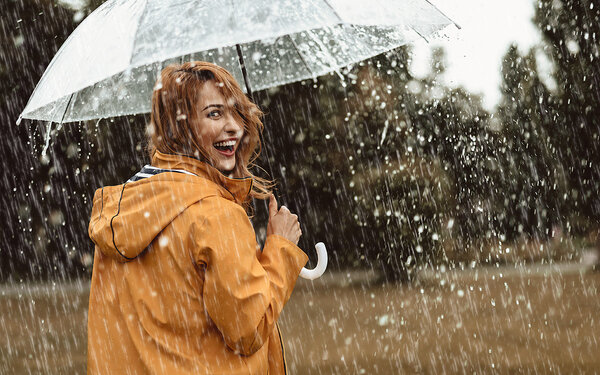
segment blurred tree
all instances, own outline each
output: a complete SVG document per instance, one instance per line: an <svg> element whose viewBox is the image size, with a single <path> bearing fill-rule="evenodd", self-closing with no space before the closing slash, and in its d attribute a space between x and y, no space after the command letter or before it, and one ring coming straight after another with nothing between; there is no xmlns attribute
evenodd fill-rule
<svg viewBox="0 0 600 375"><path fill-rule="evenodd" d="M50 169L48 165L40 167L36 156L32 151L32 140L38 132L26 125L16 126L15 122L26 101L53 55L75 26L71 12L50 0L30 1L7 0L0 2L1 21L0 26L0 95L3 99L0 103L0 121L3 127L3 136L0 141L0 158L3 162L4 167L1 172L1 182L4 192L1 196L1 206L8 212L0 218L0 225L3 229L0 233L0 280L36 274L42 275L62 270L62 264L69 263L67 253L56 247L47 247L38 243L47 241L45 229L48 216L38 210L34 201L43 199L43 186ZM56 213L54 221L60 222L60 214Z"/></svg>
<svg viewBox="0 0 600 375"><path fill-rule="evenodd" d="M553 225L562 221L560 198L564 183L561 179L562 166L548 133L555 127L554 120L556 116L553 99L549 91L539 78L534 48L523 57L514 44L508 50L503 60L502 75L502 97L497 113L502 127L499 133L500 141L498 152L501 171L501 177L498 182L503 195L498 202L507 217L499 221L498 230L512 240L521 235L529 235L545 237L550 234Z"/></svg>
<svg viewBox="0 0 600 375"><path fill-rule="evenodd" d="M542 32L544 44L544 50L549 56L554 65L553 77L556 83L556 92L552 93L555 103L555 113L552 118L553 124L548 132L551 142L566 170L569 191L563 197L566 206L570 207L569 219L565 225L570 232L580 235L600 225L600 194L598 194L598 184L600 180L600 108L600 36L600 3L595 0L539 0L534 19Z"/></svg>
<svg viewBox="0 0 600 375"><path fill-rule="evenodd" d="M419 115L422 129L427 132L420 139L428 139L424 149L431 158L438 158L449 180L447 204L444 221L442 222L444 249L443 259L447 262L471 260L477 256L471 252L478 244L480 238L495 231L495 222L498 213L494 210L494 203L499 195L496 184L498 173L496 152L497 142L495 134L490 127L490 114L483 108L481 97L474 95L459 87L451 89L444 86L440 79L446 67L444 50L433 49L431 65L431 72L423 81L426 89L420 97L424 104L423 108L410 113Z"/></svg>
<svg viewBox="0 0 600 375"><path fill-rule="evenodd" d="M433 127L426 115L425 91L427 83L412 76L408 68L410 58L408 46L392 52L375 57L358 69L356 83L349 88L349 99L348 124L356 131L352 139L356 151L353 157L353 165L349 181L355 204L354 217L362 235L358 242L361 254L371 260L371 264L381 270L387 280L410 279L414 268L425 263L435 263L439 255L440 223L448 206L448 186L447 175L442 169L436 155L426 152L432 139Z"/></svg>
<svg viewBox="0 0 600 375"><path fill-rule="evenodd" d="M2 18L0 33L0 93L5 99L0 104L0 120L3 125L4 135L0 141L0 156L4 164L2 171L2 186L7 192L1 196L1 203L8 213L0 218L3 229L0 233L0 280L38 278L64 279L84 274L90 264L93 245L87 236L87 225L91 208L91 196L97 187L107 184L119 183L131 175L144 161L144 116L106 120L96 123L59 126L24 120L20 126L15 125L15 121L51 59L82 18L81 11L71 10L54 1L7 1L0 3ZM41 150L48 141L47 155L43 156ZM50 131L52 138L45 138Z"/></svg>

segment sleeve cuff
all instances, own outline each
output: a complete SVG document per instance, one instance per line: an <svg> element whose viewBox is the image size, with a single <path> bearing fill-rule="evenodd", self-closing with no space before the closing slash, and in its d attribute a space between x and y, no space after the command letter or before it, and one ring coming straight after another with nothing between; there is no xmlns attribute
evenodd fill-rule
<svg viewBox="0 0 600 375"><path fill-rule="evenodd" d="M288 272L293 270L297 278L302 268L308 261L308 256L295 244L282 236L271 234L266 239L263 252L263 256L267 254L269 258L280 258L278 260L285 264L290 268Z"/></svg>

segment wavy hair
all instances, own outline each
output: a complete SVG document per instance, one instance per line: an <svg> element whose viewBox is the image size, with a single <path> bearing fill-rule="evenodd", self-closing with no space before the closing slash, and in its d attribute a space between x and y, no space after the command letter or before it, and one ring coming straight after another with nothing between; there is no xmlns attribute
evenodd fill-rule
<svg viewBox="0 0 600 375"><path fill-rule="evenodd" d="M234 114L244 127L244 134L236 153L236 164L232 172L234 178L252 178L253 183L250 198L267 199L274 185L272 181L253 175L249 170L257 166L253 163L260 154L262 147L260 139L264 126L261 120L263 113L243 92L235 79L227 70L214 64L201 61L194 61L181 64L173 64L164 68L154 87L152 102L148 150L151 158L156 150L169 154L177 154L195 158L209 163L208 152L202 148L200 140L189 121L199 116L197 104L202 86L209 81L215 81L225 99L233 104Z"/></svg>

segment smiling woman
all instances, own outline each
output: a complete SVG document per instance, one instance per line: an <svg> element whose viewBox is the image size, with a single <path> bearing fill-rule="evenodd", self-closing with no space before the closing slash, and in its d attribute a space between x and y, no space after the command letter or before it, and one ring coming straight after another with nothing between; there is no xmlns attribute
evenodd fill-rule
<svg viewBox="0 0 600 375"><path fill-rule="evenodd" d="M235 107L228 105L226 99L220 91L216 82L212 80L205 82L200 91L200 96L198 107L204 109L192 120L192 126L200 141L200 145L206 152L211 164L221 171L228 173L232 172L236 164L236 157L235 153L244 134L244 127Z"/></svg>
<svg viewBox="0 0 600 375"><path fill-rule="evenodd" d="M239 178L252 177L253 181L252 197L263 199L268 197L270 182L252 175L249 170L260 152L261 147L259 135L263 128L260 109L245 96L238 84L228 71L214 64L196 61L178 65L171 65L165 68L155 86L152 103L151 122L150 158L157 152L186 155L205 161L232 177ZM229 141L233 149L217 143Z"/></svg>
<svg viewBox="0 0 600 375"><path fill-rule="evenodd" d="M298 218L284 206L278 209L276 200L270 192L271 183L252 175L248 169L260 150L261 112L243 93L231 75L218 66L201 61L166 67L163 71L153 93L149 150L152 161L126 183L96 190L89 228L90 239L96 244L88 316L88 374L160 373L171 374L285 374L286 368L277 320L292 291L307 257L297 245L301 232ZM262 253L258 247L255 233L245 210L252 199L270 197L267 236Z"/></svg>

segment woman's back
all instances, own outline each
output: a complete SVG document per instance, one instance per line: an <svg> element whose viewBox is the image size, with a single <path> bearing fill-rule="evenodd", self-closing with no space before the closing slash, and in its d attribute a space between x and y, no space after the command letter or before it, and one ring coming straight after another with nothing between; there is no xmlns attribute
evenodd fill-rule
<svg viewBox="0 0 600 375"><path fill-rule="evenodd" d="M222 186L204 177L211 167L192 158L157 153L153 163L156 167L186 170L199 176L177 173L163 173L143 180L101 189L96 192L90 227L90 236L96 244L88 321L88 373L120 373L211 374L282 373L284 365L280 340L275 322L292 290L299 271L306 262L306 255L292 243L278 236L269 236L263 255L257 255L257 245L251 225L240 204L250 189L250 180L223 178Z"/></svg>

